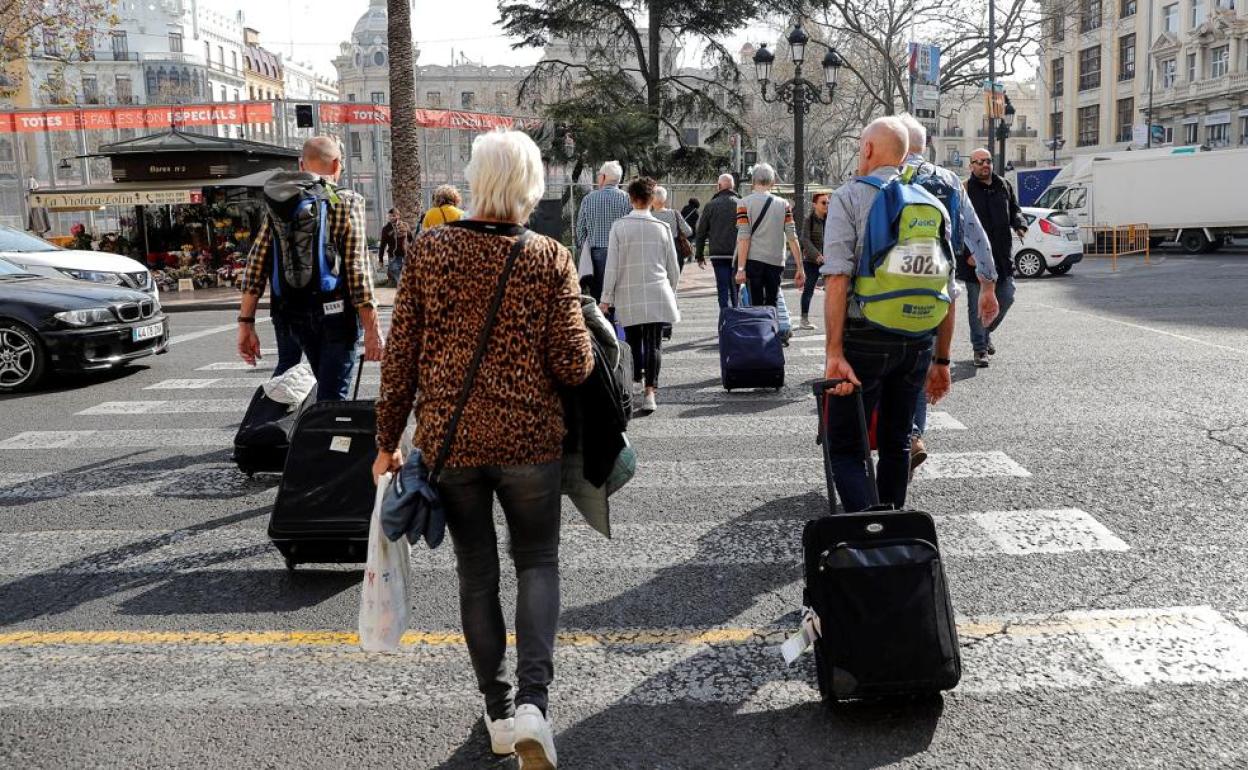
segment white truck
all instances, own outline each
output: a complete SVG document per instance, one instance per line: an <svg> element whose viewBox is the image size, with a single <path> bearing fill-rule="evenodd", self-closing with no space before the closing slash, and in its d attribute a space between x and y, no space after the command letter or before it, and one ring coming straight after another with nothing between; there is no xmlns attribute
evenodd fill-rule
<svg viewBox="0 0 1248 770"><path fill-rule="evenodd" d="M1227 237L1248 237L1248 207L1237 184L1248 177L1248 149L1199 151L1194 147L1104 153L1077 157L1056 176L1034 206L1064 210L1081 226L1115 226L1146 224L1150 227L1150 242L1155 246L1165 241L1175 241L1189 254L1217 251ZM1085 230L1085 242L1093 237Z"/></svg>

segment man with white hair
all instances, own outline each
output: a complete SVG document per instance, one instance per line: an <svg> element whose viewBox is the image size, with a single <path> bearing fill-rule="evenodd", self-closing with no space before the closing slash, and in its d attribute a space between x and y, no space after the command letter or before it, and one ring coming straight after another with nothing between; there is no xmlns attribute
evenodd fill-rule
<svg viewBox="0 0 1248 770"><path fill-rule="evenodd" d="M739 200L735 191L735 181L732 175L725 173L718 178L716 193L703 209L697 223L695 253L697 259L701 263L705 255L709 256L715 274L719 308L735 307L737 298L733 278L733 259L736 247L738 233L736 219Z"/></svg>
<svg viewBox="0 0 1248 770"><path fill-rule="evenodd" d="M575 237L583 285L587 282L589 292L597 302L601 300L611 226L619 219L629 214L632 209L628 196L619 186L623 173L622 167L618 161L608 161L601 166L597 178L598 189L591 192L582 200L577 218Z"/></svg>
<svg viewBox="0 0 1248 770"><path fill-rule="evenodd" d="M847 397L859 386L868 414L878 407L877 442L879 454L877 484L880 503L904 508L909 476L909 449L916 402L926 377L926 392L934 404L950 390L949 353L952 339L954 279L947 213L940 201L917 185L898 184L909 143L907 127L897 117L882 117L868 124L861 137L857 176L834 193L829 205L824 241L826 348L825 377L847 381L829 392ZM833 397L827 401L825 436L832 474L845 511L863 511L871 503L856 406L849 399ZM909 216L911 211L924 215L939 212L941 217Z"/></svg>
<svg viewBox="0 0 1248 770"><path fill-rule="evenodd" d="M355 192L335 187L342 168L342 149L335 137L315 136L304 142L299 171L278 173L265 184L267 212L255 238L241 284L242 293L237 347L242 360L254 366L261 356L254 315L260 298L271 285L272 299L270 311L279 340L279 350L295 341L316 375L318 400L345 400L357 361L359 339L363 330L365 360L381 361L383 346L373 293L372 272L365 249L365 199ZM328 233L326 250L312 249L317 231Z"/></svg>
<svg viewBox="0 0 1248 770"><path fill-rule="evenodd" d="M771 192L777 180L775 169L765 162L755 165L752 174L753 192L740 201L737 208L738 239L736 253L737 268L735 278L737 284L749 283L750 299L753 305L777 306L782 276L786 258L785 248L787 244L796 264L795 282L798 289L803 289L805 278L800 245L790 203Z"/></svg>
<svg viewBox="0 0 1248 770"><path fill-rule="evenodd" d="M989 241L966 190L956 174L927 160L923 153L927 145L927 130L911 113L903 113L899 117L908 130L909 150L905 165L915 182L922 185L944 204L953 221L951 239L960 279L978 284L978 301L966 303L973 324L977 319L984 325L991 325L1000 311L995 290L998 276ZM927 459L924 437L927 420L927 394L921 391L917 399L911 442L910 464L912 472ZM969 251L971 256L964 259L963 255Z"/></svg>

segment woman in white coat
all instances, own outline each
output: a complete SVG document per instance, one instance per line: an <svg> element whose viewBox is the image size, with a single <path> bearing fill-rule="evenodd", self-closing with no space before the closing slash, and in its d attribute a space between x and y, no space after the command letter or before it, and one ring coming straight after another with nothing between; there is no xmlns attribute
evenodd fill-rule
<svg viewBox="0 0 1248 770"><path fill-rule="evenodd" d="M632 351L634 388L640 386L644 375L645 394L641 410L653 412L656 407L659 370L661 366L661 347L664 326L680 322L676 294L680 269L671 229L650 213L656 182L643 176L631 182L627 190L634 211L614 223L610 232L602 298L604 312L614 307L616 320L624 327L626 339Z"/></svg>

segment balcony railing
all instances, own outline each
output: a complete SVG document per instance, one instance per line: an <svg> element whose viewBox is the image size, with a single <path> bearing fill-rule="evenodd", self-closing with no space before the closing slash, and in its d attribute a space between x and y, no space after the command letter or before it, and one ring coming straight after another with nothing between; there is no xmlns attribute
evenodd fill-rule
<svg viewBox="0 0 1248 770"><path fill-rule="evenodd" d="M1034 138L1038 136L1038 131L1035 129L1024 127L1016 127L1011 130L1011 137L1028 138Z"/></svg>
<svg viewBox="0 0 1248 770"><path fill-rule="evenodd" d="M229 66L219 62L214 62L210 60L207 65L210 70L220 72L238 77L243 77L243 73L241 69L237 67Z"/></svg>
<svg viewBox="0 0 1248 770"><path fill-rule="evenodd" d="M959 127L947 127L941 131L940 136L945 137L960 138L964 136L964 130Z"/></svg>

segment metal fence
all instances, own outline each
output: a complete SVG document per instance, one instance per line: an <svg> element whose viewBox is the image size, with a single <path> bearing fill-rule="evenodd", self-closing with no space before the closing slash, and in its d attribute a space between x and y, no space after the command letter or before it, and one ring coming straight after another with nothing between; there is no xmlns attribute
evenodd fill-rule
<svg viewBox="0 0 1248 770"><path fill-rule="evenodd" d="M1115 226L1098 225L1081 227L1085 256L1098 257L1108 257L1111 261L1111 270L1116 271L1118 258L1124 256L1143 255L1145 264L1150 264L1150 229L1148 224L1139 223Z"/></svg>

